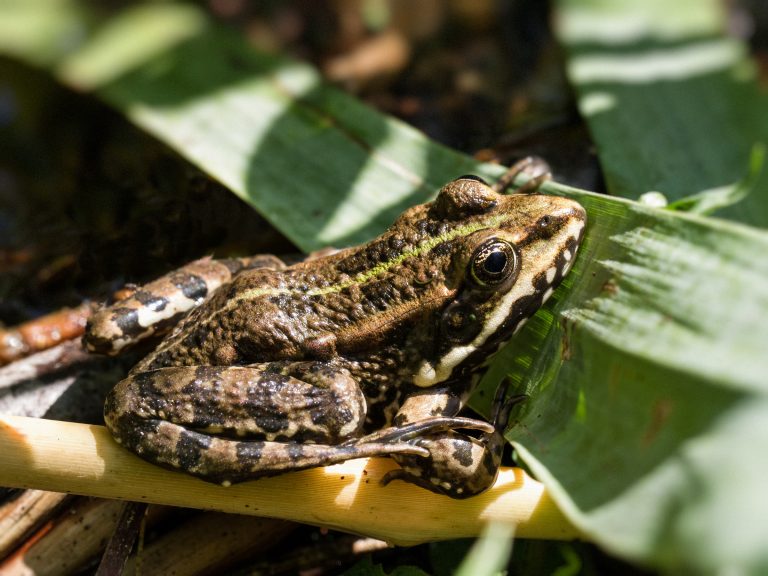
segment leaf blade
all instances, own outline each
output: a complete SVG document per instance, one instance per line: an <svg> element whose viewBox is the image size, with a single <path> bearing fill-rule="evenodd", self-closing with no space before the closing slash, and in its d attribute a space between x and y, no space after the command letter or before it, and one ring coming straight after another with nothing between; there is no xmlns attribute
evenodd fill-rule
<svg viewBox="0 0 768 576"><path fill-rule="evenodd" d="M567 50L567 73L577 90L579 106L595 142L610 192L633 199L648 191L659 191L675 202L709 190L732 186L746 177L752 147L768 140L768 124L763 113L765 97L757 91L754 63L748 58L745 44L727 35L721 3L711 0L687 0L671 5L656 1L622 0L612 3L584 0L560 0L557 13L558 35ZM758 226L768 226L768 175L763 174L750 196L719 211L721 215ZM731 203L740 199L736 196L729 196Z"/></svg>

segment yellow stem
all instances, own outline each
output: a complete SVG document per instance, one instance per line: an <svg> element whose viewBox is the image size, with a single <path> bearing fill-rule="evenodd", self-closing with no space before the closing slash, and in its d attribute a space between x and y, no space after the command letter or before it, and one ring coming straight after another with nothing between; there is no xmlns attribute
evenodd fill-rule
<svg viewBox="0 0 768 576"><path fill-rule="evenodd" d="M0 416L0 486L36 489L287 519L367 535L401 545L411 545L428 541L476 536L490 520L514 524L517 538L574 539L580 534L563 516L540 483L530 478L519 468L503 468L495 486L484 494L464 500L455 500L429 492L413 485L396 481L383 488L378 481L396 465L391 460L382 458L356 460L329 467L292 473L245 483L226 488L148 464L120 447L113 441L104 427L13 416Z"/></svg>

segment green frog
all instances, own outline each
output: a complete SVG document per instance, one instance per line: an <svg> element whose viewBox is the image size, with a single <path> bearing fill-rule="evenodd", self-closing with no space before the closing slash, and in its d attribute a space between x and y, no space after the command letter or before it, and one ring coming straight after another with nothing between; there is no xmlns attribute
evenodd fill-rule
<svg viewBox="0 0 768 576"><path fill-rule="evenodd" d="M488 360L547 299L572 266L587 221L584 209L573 200L535 193L544 176L533 178L513 195L502 192L531 163L523 161L493 187L475 176L460 177L444 186L433 202L408 208L384 234L364 245L318 255L290 266L270 256L228 260L202 259L136 290L130 297L100 311L92 317L83 340L89 350L111 354L161 330L170 330L161 343L118 383L105 400L105 422L117 442L146 460L223 485L362 457L390 456L400 464L383 482L400 479L458 499L478 494L494 484L504 444L503 433L514 399L498 392L492 422L458 416Z"/></svg>

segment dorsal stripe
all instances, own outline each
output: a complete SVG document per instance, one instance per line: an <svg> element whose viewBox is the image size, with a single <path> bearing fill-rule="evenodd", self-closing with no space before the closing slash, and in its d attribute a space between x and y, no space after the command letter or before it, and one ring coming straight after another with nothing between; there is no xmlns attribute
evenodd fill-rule
<svg viewBox="0 0 768 576"><path fill-rule="evenodd" d="M254 299L264 296L275 296L298 293L309 296L316 296L337 293L355 285L363 284L379 275L386 273L389 269L402 263L412 258L418 257L428 252L440 244L457 238L471 234L479 230L495 226L504 220L505 216L500 214L486 220L460 226L436 236L429 238L413 248L402 252L389 260L380 263L366 271L362 272L347 280L327 286L314 288L306 291L300 292L293 288L253 288L242 292L230 300L222 310L231 308L241 301Z"/></svg>

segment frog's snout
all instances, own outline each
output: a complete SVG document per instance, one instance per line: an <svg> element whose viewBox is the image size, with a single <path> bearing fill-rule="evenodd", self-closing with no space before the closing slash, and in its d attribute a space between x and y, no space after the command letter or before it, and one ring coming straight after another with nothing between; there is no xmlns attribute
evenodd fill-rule
<svg viewBox="0 0 768 576"><path fill-rule="evenodd" d="M587 213L583 206L577 202L573 200L565 198L557 198L557 204L553 209L551 215L566 224L564 227L565 236L573 239L577 244L581 242L587 221Z"/></svg>

